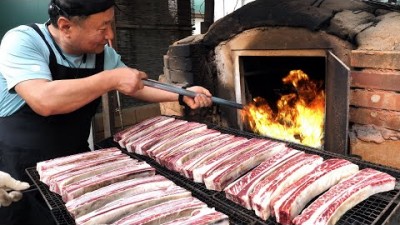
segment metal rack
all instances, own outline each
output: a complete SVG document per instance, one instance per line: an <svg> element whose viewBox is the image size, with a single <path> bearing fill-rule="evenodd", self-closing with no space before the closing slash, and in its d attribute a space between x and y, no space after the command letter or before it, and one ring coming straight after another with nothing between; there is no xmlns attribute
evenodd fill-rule
<svg viewBox="0 0 400 225"><path fill-rule="evenodd" d="M344 214L336 224L340 225L369 224L377 225L386 224L391 224L388 219L389 216L400 214L394 210L399 210L400 192L400 171L386 167L373 164L354 158L306 147L299 145L287 143L290 147L310 153L319 155L325 159L332 158L344 158L356 164L361 168L373 168L389 174L396 177L397 181L395 190L374 195L360 203ZM278 224L275 220L271 218L265 221L255 215L253 211L248 210L226 198L224 193L210 190L207 189L204 184L196 183L190 180L176 172L167 169L152 159L148 157L132 153L128 153L125 149L120 149L133 158L145 161L155 168L158 174L162 175L169 179L178 185L192 192L192 195L204 202L210 207L215 207L215 209L224 213L229 216L231 224L270 225ZM26 171L40 191L47 203L57 224L68 225L76 223L66 209L60 196L50 191L46 185L39 181L39 176L35 168L28 168ZM249 138L255 137L260 138L266 138L254 134L241 131L234 129L219 127L208 123L208 128L219 130L221 132ZM96 148L120 147L110 138L96 144Z"/></svg>

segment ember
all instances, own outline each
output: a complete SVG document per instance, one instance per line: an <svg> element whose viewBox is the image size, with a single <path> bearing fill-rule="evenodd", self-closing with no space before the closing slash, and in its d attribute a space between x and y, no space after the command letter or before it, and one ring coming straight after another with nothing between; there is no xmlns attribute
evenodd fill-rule
<svg viewBox="0 0 400 225"><path fill-rule="evenodd" d="M268 104L266 100L261 97L254 98L242 111L242 121L247 122L250 129L255 133L278 139L302 144L310 147L321 148L323 140L324 130L325 108L325 94L323 89L317 82L310 80L306 73L300 70L293 70L282 80L284 84L293 86L293 92L282 96L277 102L276 106L277 110L273 110Z"/></svg>

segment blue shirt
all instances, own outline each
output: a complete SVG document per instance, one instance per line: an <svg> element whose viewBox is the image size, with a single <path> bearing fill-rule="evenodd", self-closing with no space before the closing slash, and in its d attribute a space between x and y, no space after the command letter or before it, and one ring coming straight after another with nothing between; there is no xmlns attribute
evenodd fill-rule
<svg viewBox="0 0 400 225"><path fill-rule="evenodd" d="M38 33L31 28L25 25L21 25L8 31L4 36L0 46L0 116L3 117L11 115L23 106L26 102L12 89L20 82L32 79L45 79L51 81L52 77L49 67L49 49ZM57 59L57 63L68 67L81 68L95 68L95 54L88 54L85 63L82 62L82 55L72 55L62 52L68 61L64 60L55 47L48 30L45 24L37 24L44 35L47 41L50 45ZM121 60L121 56L111 47L105 45L104 52L104 69L108 70L122 67L126 66Z"/></svg>

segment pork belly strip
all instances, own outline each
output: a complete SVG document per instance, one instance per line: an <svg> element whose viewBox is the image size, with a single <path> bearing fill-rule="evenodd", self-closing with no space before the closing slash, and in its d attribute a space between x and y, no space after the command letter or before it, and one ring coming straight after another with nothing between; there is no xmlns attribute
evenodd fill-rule
<svg viewBox="0 0 400 225"><path fill-rule="evenodd" d="M182 164L182 169L179 169L181 173L188 178L192 179L193 177L193 170L198 167L202 165L208 160L218 155L222 155L222 154L230 149L235 147L249 140L243 137L234 137L233 139L226 142L223 142L216 146L204 151L195 157Z"/></svg>
<svg viewBox="0 0 400 225"><path fill-rule="evenodd" d="M194 181L199 183L203 183L203 180L206 174L214 170L220 164L230 160L243 153L252 150L252 149L261 145L265 143L265 140L256 138L251 138L253 139L248 140L241 144L233 148L223 152L222 154L216 155L213 157L207 160L199 166L193 169L193 179Z"/></svg>
<svg viewBox="0 0 400 225"><path fill-rule="evenodd" d="M167 126L171 123L178 121L182 123L187 121L178 120L173 118L167 118L167 119L155 122L155 123L145 127L142 129L136 132L134 132L130 134L124 138L119 141L118 142L121 147L126 148L126 144L141 137L145 136L152 132L156 130L163 129L163 127Z"/></svg>
<svg viewBox="0 0 400 225"><path fill-rule="evenodd" d="M156 176L141 177L115 183L109 185L85 194L78 197L66 203L66 207L68 211L72 214L74 218L81 216L97 209L115 200L151 191L165 189L175 185L173 182L160 175L154 175Z"/></svg>
<svg viewBox="0 0 400 225"><path fill-rule="evenodd" d="M228 185L235 180L246 173L253 168L259 165L259 164L278 152L283 151L287 146L283 143L270 141L262 145L242 154L237 158L220 165L213 173L209 175L204 178L204 182L207 188L212 190L221 191Z"/></svg>
<svg viewBox="0 0 400 225"><path fill-rule="evenodd" d="M150 118L142 121L129 127L114 134L113 139L116 143L136 133L138 133L142 132L147 129L155 127L157 123L168 121L172 121L175 119L171 117L161 116L155 116L157 117Z"/></svg>
<svg viewBox="0 0 400 225"><path fill-rule="evenodd" d="M124 217L117 221L113 223L114 225L135 224L157 225L182 217L188 216L192 214L196 210L201 208L205 208L208 206L199 200L193 197L186 197L188 198L183 198L164 202L147 208L136 212Z"/></svg>
<svg viewBox="0 0 400 225"><path fill-rule="evenodd" d="M152 191L141 194L136 195L126 198L116 200L102 207L87 214L77 218L75 221L78 225L82 224L86 225L97 224L110 224L122 218L127 215L166 201L187 197L191 196L191 192L177 186L173 186L173 187L163 190Z"/></svg>
<svg viewBox="0 0 400 225"><path fill-rule="evenodd" d="M61 195L61 191L65 186L78 181L110 170L128 165L132 165L132 163L138 163L138 161L134 159L129 158L123 158L101 164L95 166L82 169L73 171L73 172L63 174L59 176L53 176L49 181L50 190Z"/></svg>
<svg viewBox="0 0 400 225"><path fill-rule="evenodd" d="M142 151L147 155L153 158L154 160L154 156L161 152L178 143L180 143L184 141L193 139L196 135L204 131L208 130L210 131L205 124L198 123L194 122L188 122L188 123L184 125L172 132L164 136L161 140L154 143L142 145L141 146ZM215 132L217 131L212 131Z"/></svg>
<svg viewBox="0 0 400 225"><path fill-rule="evenodd" d="M130 157L120 151L116 152L114 152L108 155L108 154L105 155L98 158L91 159L87 160L82 160L67 164L60 166L54 167L50 170L48 170L44 171L42 176L40 178L41 181L48 185L50 185L49 181L53 179L53 177L61 176L61 175L73 172L74 171L82 169L91 167L108 162L119 160L125 158L130 158Z"/></svg>
<svg viewBox="0 0 400 225"><path fill-rule="evenodd" d="M253 191L254 188L258 183L261 180L286 163L288 160L297 155L304 154L303 152L289 148L287 148L282 151L274 154L255 168L245 175L233 182L224 189L225 194L227 198L237 203L250 210L252 210L249 196Z"/></svg>
<svg viewBox="0 0 400 225"><path fill-rule="evenodd" d="M387 191L394 190L396 182L395 178L385 173L372 169L368 168L362 170L332 187L326 192L320 196L302 212L302 214L294 218L293 223L297 225L304 224L326 224L331 225L335 224L343 214L356 205L374 194Z"/></svg>
<svg viewBox="0 0 400 225"><path fill-rule="evenodd" d="M179 172L180 168L184 162L185 162L195 157L203 151L217 145L219 143L223 142L232 138L234 136L225 134L222 134L217 136L215 134L214 136L206 135L205 139L201 142L196 144L180 150L181 151L175 151L170 154L164 155L164 157L160 158L160 162L168 168L175 171Z"/></svg>
<svg viewBox="0 0 400 225"><path fill-rule="evenodd" d="M269 219L270 213L270 204L271 200L280 194L283 189L295 182L313 170L319 165L323 162L323 158L317 155L304 154L300 154L295 156L288 161L282 166L260 181L258 182L253 191L250 195L251 206L257 216L265 220Z"/></svg>
<svg viewBox="0 0 400 225"><path fill-rule="evenodd" d="M141 136L138 136L141 134L136 134L132 136L131 136L124 140L124 145L128 152L136 152L137 154L137 146L141 144L149 142L153 139L158 138L162 138L163 135L171 132L185 124L189 122L181 120L174 120L162 126L155 128L151 128L148 132L144 133L143 132Z"/></svg>
<svg viewBox="0 0 400 225"><path fill-rule="evenodd" d="M177 141L173 140L174 144L171 145L167 148L160 149L157 153L152 156L152 158L162 165L168 166L165 163L169 160L164 160L170 157L172 155L178 154L185 151L200 142L203 142L221 135L221 132L215 130L209 129L207 129L195 134L188 137L181 137L185 139L183 140L185 141Z"/></svg>
<svg viewBox="0 0 400 225"><path fill-rule="evenodd" d="M178 172L183 175L184 175L183 171L182 170L185 163L193 159L198 159L205 152L213 148L222 144L228 145L234 138L235 137L233 135L223 134L216 138L210 139L209 141L205 141L197 145L192 147L192 149L187 151L180 154L175 155L174 158L169 161L170 168Z"/></svg>
<svg viewBox="0 0 400 225"><path fill-rule="evenodd" d="M192 122L188 122L186 123L181 125L160 133L156 133L155 135L150 136L144 140L140 141L140 143L136 145L135 150L136 154L147 155L149 156L149 152L150 152L155 148L159 147L159 146L168 142L175 137L180 136L186 133L187 132L193 132L193 130L203 130L207 129L206 125L198 123Z"/></svg>
<svg viewBox="0 0 400 225"><path fill-rule="evenodd" d="M207 129L205 130L200 132L196 134L189 137L183 141L179 141L177 142L175 141L162 149L157 151L152 154L152 158L154 159L161 164L162 164L162 160L170 155L183 151L186 149L190 148L195 145L222 135L220 132L212 129Z"/></svg>
<svg viewBox="0 0 400 225"><path fill-rule="evenodd" d="M218 172L220 172L231 166L233 164L230 162L237 160L238 157L235 157L237 156L241 156L249 152L258 150L263 146L268 145L268 146L274 143L276 143L269 140L261 139L256 139L252 145L248 146L244 145L244 148L242 148L231 150L232 154L228 152L223 155L228 154L228 156L227 160L219 161L219 163L207 171L203 176L203 181L204 183L204 178L209 176L217 171ZM254 139L250 139L251 142ZM234 153L234 158L232 153ZM236 151L239 150L239 152Z"/></svg>
<svg viewBox="0 0 400 225"><path fill-rule="evenodd" d="M163 223L163 225L206 225L210 224L217 225L228 225L229 223L229 217L221 212L215 211L215 209L211 208L202 208L194 211L191 216L183 217L171 221L166 223Z"/></svg>
<svg viewBox="0 0 400 225"><path fill-rule="evenodd" d="M270 202L277 221L282 224L291 224L292 219L299 214L309 201L342 180L358 172L358 166L344 159L328 159L318 166L314 170L283 190L280 195L275 198Z"/></svg>
<svg viewBox="0 0 400 225"><path fill-rule="evenodd" d="M112 183L134 178L138 177L153 176L155 175L155 169L145 162L142 162L131 166L127 166L123 168L119 168L114 170L105 172L68 185L62 190L62 197L65 202L67 202L81 195L86 193L108 185Z"/></svg>
<svg viewBox="0 0 400 225"><path fill-rule="evenodd" d="M37 163L36 168L39 174L39 176L43 176L44 171L45 171L54 167L56 167L68 164L75 162L79 162L79 161L92 159L96 158L101 157L110 153L117 152L121 152L118 148L114 147L111 148L101 149L93 151L86 152L63 157L59 157L57 158L39 162Z"/></svg>
<svg viewBox="0 0 400 225"><path fill-rule="evenodd" d="M133 133L134 133L143 128L159 120L166 118L167 117L161 116L157 116L155 117L146 119L129 127L118 132L113 135L113 139L116 143L117 142Z"/></svg>

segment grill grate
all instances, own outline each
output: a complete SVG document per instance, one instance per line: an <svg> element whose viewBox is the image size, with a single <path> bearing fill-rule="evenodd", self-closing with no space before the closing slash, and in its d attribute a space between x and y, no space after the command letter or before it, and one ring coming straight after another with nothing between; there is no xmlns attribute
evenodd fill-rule
<svg viewBox="0 0 400 225"><path fill-rule="evenodd" d="M188 179L173 171L166 169L159 164L154 160L147 157L132 153L126 153L130 156L139 160L145 161L155 168L159 174L164 176L178 185L186 189L191 191L193 196L199 199L207 204L211 207L215 207L216 210L224 213L229 216L230 224L254 224L255 222L254 218L250 217L246 214L242 213L240 210L236 210L237 205L233 204L227 205L227 202L221 202L218 197L219 193L215 191L209 190L203 185L205 184L195 183Z"/></svg>
<svg viewBox="0 0 400 225"><path fill-rule="evenodd" d="M50 191L47 185L43 183L39 180L40 178L38 173L35 167L31 167L26 169L26 172L31 179L39 190L42 196L46 202L49 208L54 219L58 225L71 225L76 223L67 210L62 200L61 196L55 193Z"/></svg>
<svg viewBox="0 0 400 225"><path fill-rule="evenodd" d="M206 189L204 184L195 183L183 176L173 171L168 170L150 158L132 153L126 153L137 159L145 161L151 165L162 175L173 181L178 185L192 191L193 195L213 207L229 216L233 224L248 224L271 225L279 224L273 219L269 219L265 221L255 215L253 211L247 209L237 204L226 198L223 192L217 192ZM385 212L393 209L396 205L395 201L398 197L399 199L400 191L398 186L395 190L384 193L374 195L354 207L345 214L341 218L337 223L339 225L370 224L380 224L385 218ZM244 221L247 220L253 221L250 223L240 223L240 221Z"/></svg>
<svg viewBox="0 0 400 225"><path fill-rule="evenodd" d="M341 155L335 153L327 152L291 143L287 143L290 147L310 153L319 155L325 159L332 158L344 158L356 164L361 168L373 168L389 174L396 177L397 181L395 190L374 195L354 207L345 213L337 223L339 225L372 224L376 225L381 224L392 214L394 209L398 206L400 197L400 171L386 167L373 164L354 158ZM128 153L125 149L120 149L124 152L134 158L145 161L155 168L158 174L162 175L169 179L178 185L192 192L193 196L229 216L230 224L263 225L277 225L278 223L273 219L269 219L265 221L255 215L253 211L248 210L226 198L223 192L218 192L207 189L204 184L195 183L178 173L169 170L159 164L154 160L148 157L132 153ZM39 176L35 168L27 168L26 171L38 188L48 205L56 222L61 225L71 225L76 223L66 209L60 196L50 191L46 185L39 181ZM212 124L208 124L208 128L219 130L221 132L249 138L257 137L271 140L271 138L264 137L251 133L240 131L235 129L219 127ZM120 147L110 137L96 144L96 148Z"/></svg>

